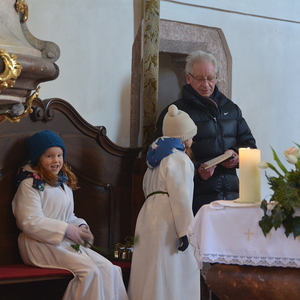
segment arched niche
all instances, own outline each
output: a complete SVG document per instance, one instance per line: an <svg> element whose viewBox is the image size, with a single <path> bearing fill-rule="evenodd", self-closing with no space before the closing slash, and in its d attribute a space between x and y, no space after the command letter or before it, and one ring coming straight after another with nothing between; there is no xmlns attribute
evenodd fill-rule
<svg viewBox="0 0 300 300"><path fill-rule="evenodd" d="M217 60L219 69L218 80L217 84L222 93L231 98L231 56L225 38L221 29L165 20L160 20L159 67L158 103L157 113L159 114L166 106L180 97L182 87L185 83L185 60L188 54L195 50L202 50L213 54Z"/></svg>
<svg viewBox="0 0 300 300"><path fill-rule="evenodd" d="M221 29L192 24L166 20L160 20L159 29L159 70L158 93L157 109L156 113L157 117L166 106L176 100L180 97L182 85L185 84L185 75L184 71L185 65L185 60L188 54L195 50L199 49L213 54L216 58L218 62L219 71L217 84L222 93L231 98L232 68L232 61L225 37ZM143 22L134 41L132 60L131 105L131 113L130 146L134 147L139 145L140 128L143 128L143 121L141 117L143 93L142 92L142 84L143 72L142 68L143 42Z"/></svg>

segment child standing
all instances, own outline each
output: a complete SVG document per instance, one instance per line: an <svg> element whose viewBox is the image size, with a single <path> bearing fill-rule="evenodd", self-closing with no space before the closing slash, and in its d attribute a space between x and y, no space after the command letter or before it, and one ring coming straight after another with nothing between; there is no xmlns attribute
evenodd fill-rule
<svg viewBox="0 0 300 300"><path fill-rule="evenodd" d="M148 168L143 178L143 188L146 200L138 216L135 233L136 241L134 247L128 294L131 300L180 300L184 299L195 300L200 300L200 274L192 247L188 247L187 230L193 218L192 208L194 165L187 154L192 144L192 138L196 135L197 127L188 114L177 109L176 105L171 105L163 121L163 136L154 141L148 150L147 159Z"/></svg>
<svg viewBox="0 0 300 300"><path fill-rule="evenodd" d="M93 243L93 236L86 221L74 215L73 190L77 188L77 180L75 176L64 162L66 154L65 146L61 138L52 131L46 130L34 134L25 142L29 153L30 163L21 168L17 175L18 188L12 203L13 210L18 226L22 232L19 236L18 241L20 253L25 264L46 268L59 268L68 270L73 273L74 277L69 283L64 296L63 300L124 300L128 299L123 282L120 268L116 266L99 254L85 246L80 246L80 252L76 251L70 244L78 244Z"/></svg>

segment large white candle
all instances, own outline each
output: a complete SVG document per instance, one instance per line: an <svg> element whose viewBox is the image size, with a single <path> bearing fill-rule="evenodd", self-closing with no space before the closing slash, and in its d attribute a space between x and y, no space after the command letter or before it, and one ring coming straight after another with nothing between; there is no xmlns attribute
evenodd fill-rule
<svg viewBox="0 0 300 300"><path fill-rule="evenodd" d="M239 187L239 201L242 202L252 203L253 202L260 202L261 200L260 170L258 164L261 159L261 154L260 150L256 149L244 148L239 148L239 180L240 178Z"/></svg>

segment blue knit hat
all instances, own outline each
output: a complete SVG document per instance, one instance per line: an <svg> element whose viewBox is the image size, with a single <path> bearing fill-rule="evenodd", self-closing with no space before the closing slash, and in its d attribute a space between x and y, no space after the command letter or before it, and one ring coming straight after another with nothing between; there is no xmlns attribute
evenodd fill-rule
<svg viewBox="0 0 300 300"><path fill-rule="evenodd" d="M65 157L66 151L64 143L60 137L55 133L49 130L46 130L36 133L26 140L26 147L29 153L29 156L31 164L35 164L43 153L49 148L54 147L61 147L63 151L63 156L65 160Z"/></svg>

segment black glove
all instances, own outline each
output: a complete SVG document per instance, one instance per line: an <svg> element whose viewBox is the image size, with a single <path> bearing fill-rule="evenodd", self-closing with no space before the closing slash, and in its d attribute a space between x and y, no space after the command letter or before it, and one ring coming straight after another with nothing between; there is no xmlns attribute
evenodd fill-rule
<svg viewBox="0 0 300 300"><path fill-rule="evenodd" d="M186 250L189 245L188 239L186 234L185 236L181 237L180 240L181 246L177 249L181 251L182 251Z"/></svg>

